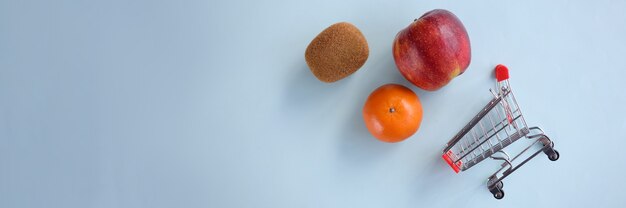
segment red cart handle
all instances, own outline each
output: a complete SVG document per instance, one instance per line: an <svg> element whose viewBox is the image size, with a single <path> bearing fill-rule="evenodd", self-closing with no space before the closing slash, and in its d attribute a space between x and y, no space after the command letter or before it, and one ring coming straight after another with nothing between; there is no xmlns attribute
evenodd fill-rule
<svg viewBox="0 0 626 208"><path fill-rule="evenodd" d="M507 80L509 77L508 68L505 66L501 64L500 64L495 67L496 78L498 82L505 80Z"/></svg>
<svg viewBox="0 0 626 208"><path fill-rule="evenodd" d="M460 171L460 166L463 164L461 163L463 162L459 161L455 164L450 156L454 155L450 149L449 151L442 155L443 158L450 167L457 173Z"/></svg>

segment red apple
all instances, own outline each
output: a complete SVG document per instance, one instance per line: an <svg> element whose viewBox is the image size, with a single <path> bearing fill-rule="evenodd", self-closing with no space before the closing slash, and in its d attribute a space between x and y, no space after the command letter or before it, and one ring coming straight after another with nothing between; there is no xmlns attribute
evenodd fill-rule
<svg viewBox="0 0 626 208"><path fill-rule="evenodd" d="M470 63L471 55L470 43L468 35L465 28L460 20L452 13L446 10L440 9L436 9L426 13L398 33L394 41L393 48L393 54L396 65L403 76L412 83L420 88L430 91L434 91L439 89L447 84L454 78L464 72Z"/></svg>

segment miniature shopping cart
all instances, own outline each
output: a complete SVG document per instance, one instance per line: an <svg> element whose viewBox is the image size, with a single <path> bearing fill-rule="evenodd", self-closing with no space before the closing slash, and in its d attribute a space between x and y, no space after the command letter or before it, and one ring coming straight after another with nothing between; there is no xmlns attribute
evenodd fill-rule
<svg viewBox="0 0 626 208"><path fill-rule="evenodd" d="M552 162L558 160L560 154L553 148L554 144L539 127L528 127L508 82L508 69L503 65L498 65L495 70L497 79L496 92L490 90L494 97L475 117L448 142L443 152L443 158L452 168L455 172L464 171L472 167L487 158L503 161L500 168L488 178L487 187L496 199L502 199L504 195L502 180L541 152L545 153ZM523 137L531 140L529 145L521 150L518 154L512 157L503 149ZM536 144L541 149L534 151L527 151ZM524 157L521 155L529 155Z"/></svg>

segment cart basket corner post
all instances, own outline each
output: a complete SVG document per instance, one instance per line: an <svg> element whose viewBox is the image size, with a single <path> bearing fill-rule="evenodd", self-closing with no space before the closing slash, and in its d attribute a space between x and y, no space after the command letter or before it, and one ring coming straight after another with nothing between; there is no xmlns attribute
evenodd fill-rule
<svg viewBox="0 0 626 208"><path fill-rule="evenodd" d="M467 170L487 158L502 161L501 167L487 179L487 187L496 199L502 199L504 195L502 180L540 153L545 153L552 162L559 159L559 152L554 149L554 144L540 127L528 127L510 86L508 68L503 65L497 65L495 69L496 79L496 90L490 90L494 97L486 106L447 143L442 153L442 158L456 173ZM515 155L510 155L504 151L506 147L523 137L532 142ZM539 150L529 151L533 146L540 146Z"/></svg>

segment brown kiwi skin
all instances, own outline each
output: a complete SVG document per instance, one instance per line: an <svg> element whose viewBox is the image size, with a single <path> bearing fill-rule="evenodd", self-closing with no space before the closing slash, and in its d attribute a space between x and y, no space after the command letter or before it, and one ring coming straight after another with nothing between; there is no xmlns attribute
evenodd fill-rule
<svg viewBox="0 0 626 208"><path fill-rule="evenodd" d="M366 39L358 28L352 24L347 22L339 22L328 27L312 40L308 46L305 53L305 60L311 71L321 82L331 83L340 80L354 73L364 65L369 55L369 48Z"/></svg>

